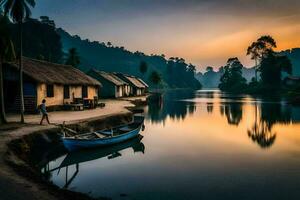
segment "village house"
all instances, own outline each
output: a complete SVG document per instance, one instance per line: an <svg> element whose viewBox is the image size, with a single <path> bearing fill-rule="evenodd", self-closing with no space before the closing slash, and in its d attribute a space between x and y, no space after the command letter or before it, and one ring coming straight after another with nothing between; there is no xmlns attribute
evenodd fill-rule
<svg viewBox="0 0 300 200"><path fill-rule="evenodd" d="M49 110L54 110L64 105L72 103L76 98L89 99L98 99L98 91L101 84L96 80L90 77L78 69L71 66L64 65L26 58L23 58L23 79L24 87L23 85L24 96L25 112L36 112L38 105L40 105L44 98L47 102L47 106ZM6 63L4 67L4 84L5 104L7 111L12 112L18 111L20 108L19 84L18 63Z"/></svg>
<svg viewBox="0 0 300 200"><path fill-rule="evenodd" d="M145 93L147 93L149 89L149 85L142 79L141 78L137 78L145 87Z"/></svg>
<svg viewBox="0 0 300 200"><path fill-rule="evenodd" d="M115 73L116 77L117 76L124 81L128 83L130 87L130 91L129 92L130 96L138 96L145 95L146 89L147 88L146 85L148 86L148 85L141 82L138 78L133 76L120 73Z"/></svg>
<svg viewBox="0 0 300 200"><path fill-rule="evenodd" d="M89 75L99 81L100 81L103 86L100 96L106 98L112 98L110 97L117 98L122 97L129 96L129 87L128 83L127 83L112 73L104 72L93 69L89 71L88 74Z"/></svg>

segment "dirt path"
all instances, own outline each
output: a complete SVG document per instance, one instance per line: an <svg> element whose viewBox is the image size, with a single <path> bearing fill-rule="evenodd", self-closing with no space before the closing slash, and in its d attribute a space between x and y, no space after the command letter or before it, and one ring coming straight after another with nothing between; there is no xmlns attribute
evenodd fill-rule
<svg viewBox="0 0 300 200"><path fill-rule="evenodd" d="M67 111L49 112L49 118L51 123L60 124L61 124L65 121L71 123L69 122L74 122L80 120L84 120L102 116L121 113L125 113L129 111L124 107L130 107L134 106L130 101L122 100L104 100L103 102L107 105L103 108L99 108L90 110L78 111ZM36 115L26 115L25 118L26 123L30 124L34 124L38 125L42 116L39 114L34 114ZM18 115L8 115L7 117L9 122L16 122L20 120L20 116ZM46 121L43 122L46 123Z"/></svg>
<svg viewBox="0 0 300 200"><path fill-rule="evenodd" d="M50 194L46 187L17 174L6 162L4 158L6 155L8 149L7 147L7 143L15 139L21 138L23 136L38 131L50 129L57 127L54 125L47 125L41 126L39 125L40 115L27 115L25 118L27 124L23 125L16 129L10 130L10 128L6 130L4 129L0 130L0 195L1 193L0 199L3 200L27 200L31 199L44 200L49 200L58 199L56 195ZM99 108L94 110L71 112L54 112L50 113L50 119L53 123L57 123L61 124L64 120L65 121L70 124L75 123L79 121L85 121L97 118L104 118L108 116L112 116L116 115L130 113L125 107L131 107L135 106L128 101L122 100L106 100L106 107L102 109ZM8 118L10 122L18 121L19 116L15 115L9 115ZM16 159L15 162L23 162L20 160Z"/></svg>

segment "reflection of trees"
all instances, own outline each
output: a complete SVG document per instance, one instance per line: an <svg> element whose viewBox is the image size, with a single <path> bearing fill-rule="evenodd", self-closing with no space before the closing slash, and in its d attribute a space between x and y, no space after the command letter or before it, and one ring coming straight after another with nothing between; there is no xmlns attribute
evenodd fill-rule
<svg viewBox="0 0 300 200"><path fill-rule="evenodd" d="M190 90L178 90L176 91L167 91L164 95L162 99L162 102L152 101L154 102L149 102L148 107L148 116L152 122L164 122L167 117L169 117L172 119L183 119L185 118L187 114L192 114L196 111L196 107L194 102L181 101L184 99L193 99L195 96L195 92Z"/></svg>
<svg viewBox="0 0 300 200"><path fill-rule="evenodd" d="M239 125L239 124L242 119L243 112L242 109L242 103L227 103L229 104L225 104L221 105L220 109L221 115L224 115L225 113L228 123L232 125Z"/></svg>
<svg viewBox="0 0 300 200"><path fill-rule="evenodd" d="M266 148L270 147L274 144L276 137L276 133L274 132L272 132L272 128L268 126L269 125L265 122L260 120L258 123L254 123L254 124L250 130L249 128L247 132L252 141L256 143L262 148Z"/></svg>
<svg viewBox="0 0 300 200"><path fill-rule="evenodd" d="M260 107L258 107L257 103L255 103L255 117L253 126L247 131L248 135L251 139L252 141L256 143L262 148L267 148L271 147L274 143L276 139L276 132L273 131L273 126L277 123L282 123L286 124L290 122L291 120L291 110L287 107L280 104L268 103L264 103L260 105ZM259 108L260 108L260 116L259 113Z"/></svg>

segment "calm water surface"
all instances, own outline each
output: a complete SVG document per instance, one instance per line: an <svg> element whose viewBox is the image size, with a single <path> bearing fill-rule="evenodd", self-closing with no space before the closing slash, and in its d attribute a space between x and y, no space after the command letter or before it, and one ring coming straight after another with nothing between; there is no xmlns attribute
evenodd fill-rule
<svg viewBox="0 0 300 200"><path fill-rule="evenodd" d="M300 108L289 106L279 99L255 99L248 96L233 96L211 90L203 91L180 91L166 92L163 102L149 105L146 109L145 131L141 133L144 137L140 138L112 147L85 151L61 156L50 162L42 170L50 181L63 188L88 194L93 197L109 197L115 199L237 199L296 199L300 199Z"/></svg>

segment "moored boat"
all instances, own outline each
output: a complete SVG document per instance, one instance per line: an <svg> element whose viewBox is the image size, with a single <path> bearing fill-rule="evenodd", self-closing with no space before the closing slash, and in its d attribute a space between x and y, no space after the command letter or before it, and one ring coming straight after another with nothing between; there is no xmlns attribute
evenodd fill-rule
<svg viewBox="0 0 300 200"><path fill-rule="evenodd" d="M62 129L63 135L62 140L64 145L69 151L73 151L79 149L86 148L90 148L102 146L107 146L123 142L138 136L144 124L144 117L140 116L134 116L133 122L110 129L108 129L97 131L81 134L70 135L70 137L66 132L71 130Z"/></svg>

